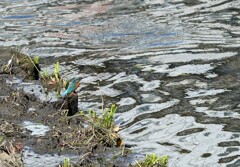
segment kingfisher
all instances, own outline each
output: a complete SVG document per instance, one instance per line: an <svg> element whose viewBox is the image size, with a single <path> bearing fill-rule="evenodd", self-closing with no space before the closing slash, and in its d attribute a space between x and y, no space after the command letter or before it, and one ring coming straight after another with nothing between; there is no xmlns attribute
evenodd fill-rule
<svg viewBox="0 0 240 167"><path fill-rule="evenodd" d="M76 95L75 92L75 91L79 86L80 85L79 78L75 78L71 80L70 84L69 84L67 89L62 95L62 97L64 97L68 94L74 93L72 94Z"/></svg>

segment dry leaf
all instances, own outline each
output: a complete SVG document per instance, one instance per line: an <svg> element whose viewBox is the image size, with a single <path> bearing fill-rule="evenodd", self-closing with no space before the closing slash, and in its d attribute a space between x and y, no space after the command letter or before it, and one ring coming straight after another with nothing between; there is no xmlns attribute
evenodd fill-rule
<svg viewBox="0 0 240 167"><path fill-rule="evenodd" d="M113 130L115 131L113 132L118 132L120 128L117 126L116 127L115 126Z"/></svg>
<svg viewBox="0 0 240 167"><path fill-rule="evenodd" d="M117 142L117 146L122 146L124 144L122 139L120 138L118 138L116 144Z"/></svg>
<svg viewBox="0 0 240 167"><path fill-rule="evenodd" d="M57 80L53 77L50 77L52 81L56 81Z"/></svg>
<svg viewBox="0 0 240 167"><path fill-rule="evenodd" d="M48 80L48 85L52 85L56 84L56 81L51 81L53 80L49 81Z"/></svg>
<svg viewBox="0 0 240 167"><path fill-rule="evenodd" d="M118 136L118 134L116 133L111 133L111 135L113 138L117 138Z"/></svg>

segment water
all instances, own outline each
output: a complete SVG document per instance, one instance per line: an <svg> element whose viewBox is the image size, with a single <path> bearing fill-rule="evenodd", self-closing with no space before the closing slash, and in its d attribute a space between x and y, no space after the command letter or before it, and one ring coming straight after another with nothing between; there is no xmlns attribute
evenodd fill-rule
<svg viewBox="0 0 240 167"><path fill-rule="evenodd" d="M132 149L136 152L166 154L170 156L169 166L239 166L239 144L234 144L240 139L239 128L239 95L240 91L239 78L240 16L240 0L220 0L216 1L202 0L195 1L191 0L157 0L90 1L86 2L71 0L66 1L52 0L37 1L23 0L1 0L0 5L0 46L14 46L31 55L38 55L49 60L42 64L43 69L53 70L52 65L55 61L60 61L61 69L61 75L68 80L74 76L83 78L79 89L79 108L84 110L91 109L99 109L101 105L101 96L103 96L105 104L116 103L120 105L115 121L124 128L120 133L127 144L133 145Z"/></svg>
<svg viewBox="0 0 240 167"><path fill-rule="evenodd" d="M31 131L31 135L36 136L44 136L50 129L49 127L42 124L32 122L28 121L24 121L23 123L23 127Z"/></svg>
<svg viewBox="0 0 240 167"><path fill-rule="evenodd" d="M28 147L24 147L23 151L23 155L24 165L25 167L40 166L49 167L58 166L58 165L63 163L64 159L70 158L70 162L76 162L78 157L77 156L69 155L64 155L50 154L46 154L42 155L35 153L32 149Z"/></svg>

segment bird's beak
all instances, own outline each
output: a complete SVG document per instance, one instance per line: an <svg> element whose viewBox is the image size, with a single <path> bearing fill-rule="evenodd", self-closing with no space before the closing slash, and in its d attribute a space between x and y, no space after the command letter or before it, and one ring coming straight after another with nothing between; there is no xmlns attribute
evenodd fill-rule
<svg viewBox="0 0 240 167"><path fill-rule="evenodd" d="M76 88L78 88L80 86L80 82L77 82L76 84Z"/></svg>

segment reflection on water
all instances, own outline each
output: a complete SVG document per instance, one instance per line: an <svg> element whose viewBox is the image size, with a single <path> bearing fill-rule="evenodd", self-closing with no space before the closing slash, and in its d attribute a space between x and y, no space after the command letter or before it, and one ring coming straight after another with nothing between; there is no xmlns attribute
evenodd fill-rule
<svg viewBox="0 0 240 167"><path fill-rule="evenodd" d="M130 145L131 144L139 143L131 148L138 152L143 152L143 151L148 153L155 152L159 154L166 154L172 157L170 166L215 166L219 159L218 154L227 152L227 147L219 147L217 143L232 141L234 135L230 132L226 132L222 131L222 125L208 124L200 124L195 122L194 117L182 117L176 114L171 114L159 119L145 119L135 123L127 129L123 130L121 133ZM226 156L234 156L239 154L239 152L232 152ZM178 135L178 134L185 130L189 130L189 133ZM211 156L207 158L202 156L205 153L210 153ZM197 132L193 130L199 128L203 128L203 131ZM227 164L222 164L223 167ZM231 148L240 148L238 147L233 147Z"/></svg>
<svg viewBox="0 0 240 167"><path fill-rule="evenodd" d="M79 108L86 110L92 108L97 109L101 108L101 96L103 96L105 104L115 103L119 104L119 112L116 117L116 122L123 126L121 133L127 144L133 145L132 149L137 152L146 153L153 152L170 155L170 166L239 166L239 144L235 144L239 139L239 117L240 109L239 101L240 85L239 60L240 33L239 29L240 21L240 1L236 0L229 1L225 0L212 1L206 0L175 0L113 1L92 1L86 2L70 0L66 1L52 0L37 1L23 0L1 0L0 5L0 46L16 46L28 54L46 57L52 61L45 61L43 69L52 70L54 61L60 61L61 67L61 75L68 80L74 76L83 78L79 89ZM41 89L37 84L33 89ZM26 85L21 86L28 91Z"/></svg>

